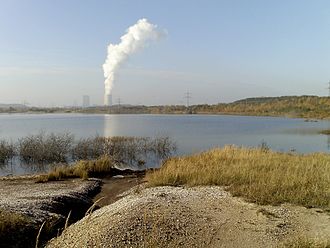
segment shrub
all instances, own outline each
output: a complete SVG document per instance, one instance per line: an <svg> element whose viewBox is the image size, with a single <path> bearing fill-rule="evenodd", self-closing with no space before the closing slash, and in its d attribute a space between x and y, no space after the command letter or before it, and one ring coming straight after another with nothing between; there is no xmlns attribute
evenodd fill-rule
<svg viewBox="0 0 330 248"><path fill-rule="evenodd" d="M177 147L175 143L168 137L158 137L154 140L152 145L155 151L155 154L161 159L167 159L176 151Z"/></svg>
<svg viewBox="0 0 330 248"><path fill-rule="evenodd" d="M20 157L24 162L28 163L35 162L40 163L63 162L67 162L70 152L73 140L73 136L67 133L59 134L53 134L55 133L47 134L42 132L36 135L31 135L23 138L19 140L18 149Z"/></svg>
<svg viewBox="0 0 330 248"><path fill-rule="evenodd" d="M35 163L40 164L59 163L63 162L65 163L82 160L91 160L100 158L106 156L113 158L119 164L136 167L145 165L148 160L156 163L171 156L176 150L176 144L168 137L159 137L154 139L146 137L125 137L121 136L113 137L101 137L81 138L75 143L72 135L67 133L57 134L52 133L48 134L42 132L36 135L30 135L20 139L17 145L18 154L21 160L28 164ZM14 149L14 146L3 142L3 146ZM6 158L11 156L2 155L0 150L0 162L2 157ZM2 149L4 152L8 150Z"/></svg>
<svg viewBox="0 0 330 248"><path fill-rule="evenodd" d="M77 143L73 146L72 153L72 158L75 160L80 160L95 159L100 157L104 155L105 138L97 136L96 137L88 138L83 138L79 139Z"/></svg>
<svg viewBox="0 0 330 248"><path fill-rule="evenodd" d="M5 140L1 140L0 143L0 164L4 164L6 163L14 157L16 153L15 148L15 146L11 143Z"/></svg>
<svg viewBox="0 0 330 248"><path fill-rule="evenodd" d="M161 137L153 139L146 137L125 137L121 136L111 137L100 137L98 136L93 138L84 138L79 140L72 150L73 160L79 160L96 159L105 156L111 157L119 163L132 166L140 166L145 164L147 160L156 159L163 159L168 157L176 151L176 144L168 137Z"/></svg>

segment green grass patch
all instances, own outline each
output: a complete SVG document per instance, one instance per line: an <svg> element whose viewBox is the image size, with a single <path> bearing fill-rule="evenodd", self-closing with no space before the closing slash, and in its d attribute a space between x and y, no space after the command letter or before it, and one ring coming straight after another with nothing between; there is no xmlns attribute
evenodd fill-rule
<svg viewBox="0 0 330 248"><path fill-rule="evenodd" d="M317 153L304 155L288 153L275 152L259 148L240 148L232 146L227 146L221 149L216 149L206 152L190 156L172 158L165 162L161 169L147 174L147 178L149 186L174 185L186 185L190 186L205 185L216 185L227 186L227 189L235 196L240 196L250 201L260 204L273 204L290 203L302 205L308 207L321 207L326 209L330 207L330 155L325 153Z"/></svg>

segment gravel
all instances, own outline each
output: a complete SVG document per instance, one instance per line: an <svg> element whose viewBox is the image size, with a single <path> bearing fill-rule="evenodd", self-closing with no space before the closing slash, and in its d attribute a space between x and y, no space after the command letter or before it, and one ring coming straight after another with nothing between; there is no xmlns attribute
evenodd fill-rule
<svg viewBox="0 0 330 248"><path fill-rule="evenodd" d="M317 210L303 208L285 204L281 206L261 206L246 202L241 199L232 196L221 187L167 187L145 188L141 185L126 192L123 198L113 204L103 207L66 229L61 236L50 241L46 247L275 247L284 240L302 232L307 235L313 235L317 233L330 238L330 223L328 215Z"/></svg>

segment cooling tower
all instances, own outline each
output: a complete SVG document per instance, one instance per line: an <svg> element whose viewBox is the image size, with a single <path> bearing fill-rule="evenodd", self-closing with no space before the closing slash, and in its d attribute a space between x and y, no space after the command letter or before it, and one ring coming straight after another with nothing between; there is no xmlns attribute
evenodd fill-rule
<svg viewBox="0 0 330 248"><path fill-rule="evenodd" d="M105 95L104 100L104 105L107 106L112 106L112 95L111 94L109 95Z"/></svg>

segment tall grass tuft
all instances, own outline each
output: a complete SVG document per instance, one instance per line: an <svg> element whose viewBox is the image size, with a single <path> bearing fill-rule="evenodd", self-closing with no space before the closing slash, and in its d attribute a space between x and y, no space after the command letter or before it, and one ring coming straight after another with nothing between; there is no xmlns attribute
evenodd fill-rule
<svg viewBox="0 0 330 248"><path fill-rule="evenodd" d="M330 208L330 154L318 153L303 155L288 153L281 153L259 148L240 148L232 146L227 146L221 149L216 149L206 152L190 156L173 158L166 161L160 170L147 174L147 179L150 186L171 185L187 185L191 186L202 185L219 185L226 186L231 193L236 196L241 196L253 202L261 204L278 204L286 202L295 204L299 204L308 207L317 207Z"/></svg>
<svg viewBox="0 0 330 248"><path fill-rule="evenodd" d="M42 182L62 180L68 178L79 178L86 179L90 177L103 176L110 174L111 170L114 168L115 162L111 157L105 156L95 160L85 161L80 161L75 164L71 166L67 165L64 165L56 167L46 175L43 175L38 178L37 182Z"/></svg>
<svg viewBox="0 0 330 248"><path fill-rule="evenodd" d="M32 234L30 233L29 232L29 226L31 222L31 219L23 215L18 213L12 212L6 210L0 209L0 233L1 247L12 247L13 244L20 244L25 243L25 245L29 246L29 237L27 237L27 234Z"/></svg>

